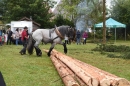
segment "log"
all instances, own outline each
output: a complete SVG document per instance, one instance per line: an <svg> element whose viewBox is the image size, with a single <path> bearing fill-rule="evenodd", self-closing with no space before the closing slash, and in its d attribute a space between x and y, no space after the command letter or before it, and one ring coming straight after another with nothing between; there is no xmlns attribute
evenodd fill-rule
<svg viewBox="0 0 130 86"><path fill-rule="evenodd" d="M63 57L66 58L70 61L74 63L75 63L75 65L79 66L81 68L86 71L88 71L86 72L90 74L87 74L93 78L97 78L99 81L101 86L118 86L122 85L123 82L123 85L127 85L125 86L130 85L129 81L123 78L120 78L112 74L102 70L93 66L87 64L76 59L72 58L69 57L61 53L54 50L53 53L58 53L60 57L61 56L65 56ZM93 84L94 86L96 85L94 84ZM95 81L94 83L96 83Z"/></svg>
<svg viewBox="0 0 130 86"><path fill-rule="evenodd" d="M93 86L94 83L94 86L98 86L98 80L88 75L87 72L82 69L69 60L64 57L65 56L60 56L57 54L56 53L56 57L59 59L69 67L74 73L84 81L87 85L92 86Z"/></svg>
<svg viewBox="0 0 130 86"><path fill-rule="evenodd" d="M65 66L65 69L70 73L68 74L72 74L71 75L74 79L74 80L78 82L80 86L87 86L84 82L83 80L82 80L75 74L74 73L72 70L63 63L60 61L59 62L64 68Z"/></svg>
<svg viewBox="0 0 130 86"><path fill-rule="evenodd" d="M59 62L63 67L64 65L64 67L70 74L74 79L74 80L78 82L80 86L87 86L84 82L84 81L79 78L76 74L75 75L73 71L72 73L72 70L68 68L65 64L60 61ZM45 51L47 53L49 51L44 49L42 50ZM53 56L55 56L54 53ZM51 52L51 54L52 54L52 53ZM52 58L52 57L51 56L51 58Z"/></svg>
<svg viewBox="0 0 130 86"><path fill-rule="evenodd" d="M66 86L79 86L79 84L72 78L70 73L66 71L66 70L60 63L57 58L56 58L52 55L51 54L51 59L57 70L65 85Z"/></svg>
<svg viewBox="0 0 130 86"><path fill-rule="evenodd" d="M123 78L121 78L112 74L102 70L91 65L85 63L81 61L65 55L55 50L54 50L50 53L55 56L55 58L59 59L59 61L63 66L63 64L65 65L64 68L66 65L66 70L68 71L72 71L68 73L74 72L72 73L76 74L71 76L74 78L76 76L77 76L79 81L81 80L81 82L83 82L88 86L130 86L130 82L127 80ZM43 51L47 52L49 51L45 50ZM68 67L70 68L67 68Z"/></svg>

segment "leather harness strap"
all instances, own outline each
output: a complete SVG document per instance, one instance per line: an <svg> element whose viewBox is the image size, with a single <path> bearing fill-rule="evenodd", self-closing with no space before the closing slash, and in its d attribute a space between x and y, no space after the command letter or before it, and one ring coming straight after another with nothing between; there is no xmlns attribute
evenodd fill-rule
<svg viewBox="0 0 130 86"><path fill-rule="evenodd" d="M55 28L55 31L58 36L62 39L64 39L64 38L61 34L57 28Z"/></svg>

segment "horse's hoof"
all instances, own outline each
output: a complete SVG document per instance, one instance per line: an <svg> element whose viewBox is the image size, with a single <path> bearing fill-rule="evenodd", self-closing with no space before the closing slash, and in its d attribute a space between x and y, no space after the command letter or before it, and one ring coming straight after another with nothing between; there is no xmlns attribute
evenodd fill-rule
<svg viewBox="0 0 130 86"><path fill-rule="evenodd" d="M50 58L50 53L48 53L47 54Z"/></svg>
<svg viewBox="0 0 130 86"><path fill-rule="evenodd" d="M64 51L65 55L67 52L66 48Z"/></svg>
<svg viewBox="0 0 130 86"><path fill-rule="evenodd" d="M18 52L22 55L26 55L26 53L20 52Z"/></svg>
<svg viewBox="0 0 130 86"><path fill-rule="evenodd" d="M40 57L41 55L42 57L42 54L38 54L40 55L36 55Z"/></svg>
<svg viewBox="0 0 130 86"><path fill-rule="evenodd" d="M40 53L36 56L42 56L42 53Z"/></svg>

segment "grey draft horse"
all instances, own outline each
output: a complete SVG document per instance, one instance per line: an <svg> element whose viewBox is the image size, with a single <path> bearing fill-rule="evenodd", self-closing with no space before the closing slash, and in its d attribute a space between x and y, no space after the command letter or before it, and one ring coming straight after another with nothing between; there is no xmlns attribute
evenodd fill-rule
<svg viewBox="0 0 130 86"><path fill-rule="evenodd" d="M50 54L56 44L60 44L63 45L64 49L64 53L66 54L67 52L67 48L65 43L61 41L64 39L65 35L69 36L68 37L72 34L73 30L70 26L66 25L67 26L63 25L65 26L61 26L50 29L38 29L33 32L32 31L32 35L31 33L28 40L27 49L27 50L30 55L33 54L33 49L34 47L37 55L37 56L41 56L42 54L42 52L39 47L38 47L41 41L45 43L43 44L51 43L51 46L48 53L47 54L49 57L50 55Z"/></svg>

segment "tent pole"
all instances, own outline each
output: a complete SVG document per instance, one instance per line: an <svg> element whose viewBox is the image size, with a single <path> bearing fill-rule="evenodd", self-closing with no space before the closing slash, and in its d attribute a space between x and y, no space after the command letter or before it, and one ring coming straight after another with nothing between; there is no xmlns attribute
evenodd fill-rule
<svg viewBox="0 0 130 86"><path fill-rule="evenodd" d="M94 43L95 41L95 26L94 28Z"/></svg>
<svg viewBox="0 0 130 86"><path fill-rule="evenodd" d="M115 29L115 43L116 41L116 27Z"/></svg>
<svg viewBox="0 0 130 86"><path fill-rule="evenodd" d="M126 40L126 27L125 29L125 42Z"/></svg>

